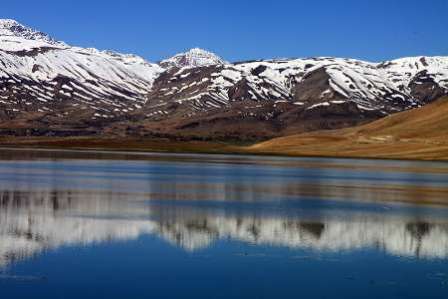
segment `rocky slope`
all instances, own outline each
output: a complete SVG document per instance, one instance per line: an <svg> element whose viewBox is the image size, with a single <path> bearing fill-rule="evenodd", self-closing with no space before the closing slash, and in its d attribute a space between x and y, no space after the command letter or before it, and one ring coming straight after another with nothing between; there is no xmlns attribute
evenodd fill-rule
<svg viewBox="0 0 448 299"><path fill-rule="evenodd" d="M372 63L357 60L325 57L317 58L273 60L233 63L229 63L212 53L199 49L190 50L156 64L152 64L137 56L73 47L11 20L0 20L0 128L4 134L21 135L69 135L104 134L144 136L167 136L188 138L235 139L259 139L319 129L331 129L350 126L423 105L448 93L448 57L424 57L406 58L380 63Z"/></svg>

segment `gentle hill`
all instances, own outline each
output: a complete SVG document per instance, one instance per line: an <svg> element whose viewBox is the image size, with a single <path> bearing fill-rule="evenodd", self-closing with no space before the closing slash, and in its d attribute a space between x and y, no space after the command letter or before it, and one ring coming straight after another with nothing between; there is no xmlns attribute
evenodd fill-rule
<svg viewBox="0 0 448 299"><path fill-rule="evenodd" d="M448 160L448 96L421 108L392 115L365 125L346 129L330 131L323 131L277 138L252 146L248 149L253 152L257 152L293 155L316 156L361 157L394 158L441 160Z"/></svg>

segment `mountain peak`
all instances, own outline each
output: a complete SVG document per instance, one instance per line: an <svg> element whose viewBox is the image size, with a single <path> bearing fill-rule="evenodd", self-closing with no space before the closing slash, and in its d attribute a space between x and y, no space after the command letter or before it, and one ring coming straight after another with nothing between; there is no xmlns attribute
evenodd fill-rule
<svg viewBox="0 0 448 299"><path fill-rule="evenodd" d="M165 68L175 68L173 67L181 68L198 67L210 65L214 65L227 64L224 60L217 55L213 53L203 49L197 48L193 48L186 52L177 54L171 58L161 61L160 65Z"/></svg>
<svg viewBox="0 0 448 299"><path fill-rule="evenodd" d="M215 54L206 50L196 47L191 49L186 52L185 53L185 54L198 55L213 55L217 56Z"/></svg>
<svg viewBox="0 0 448 299"><path fill-rule="evenodd" d="M35 41L40 43L44 43L52 45L63 45L63 43L57 41L52 38L48 35L44 33L23 25L15 20L11 19L0 19L0 36L4 37L3 42L7 44L8 43L17 43L21 41L19 40Z"/></svg>

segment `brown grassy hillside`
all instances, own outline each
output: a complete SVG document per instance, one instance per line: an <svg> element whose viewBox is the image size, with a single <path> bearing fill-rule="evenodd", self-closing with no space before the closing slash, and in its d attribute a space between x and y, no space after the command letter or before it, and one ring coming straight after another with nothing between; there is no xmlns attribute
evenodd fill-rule
<svg viewBox="0 0 448 299"><path fill-rule="evenodd" d="M328 131L322 131L277 138L249 147L249 151L256 153L266 153L292 155L321 156L356 157L399 158L438 160L448 160L448 96L421 108L392 115L366 125L347 129Z"/></svg>

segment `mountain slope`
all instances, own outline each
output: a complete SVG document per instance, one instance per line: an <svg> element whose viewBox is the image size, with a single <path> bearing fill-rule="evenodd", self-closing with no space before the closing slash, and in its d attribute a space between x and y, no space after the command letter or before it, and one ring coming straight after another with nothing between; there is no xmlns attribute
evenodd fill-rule
<svg viewBox="0 0 448 299"><path fill-rule="evenodd" d="M250 146L235 145L230 143L176 140L168 140L164 138L112 138L105 136L98 137L48 138L18 138L13 139L5 137L0 138L1 143L8 146L15 146L84 149L106 149L126 152L132 150L139 151L162 152L228 153L274 155L362 158L437 160L448 160L448 96L421 108L394 114L362 126L329 131L318 131L276 138Z"/></svg>
<svg viewBox="0 0 448 299"><path fill-rule="evenodd" d="M296 155L329 156L361 157L405 158L428 159L448 159L448 96L421 108L395 114L362 126L328 132L323 131L277 138L252 146L249 151L255 152L274 153Z"/></svg>

